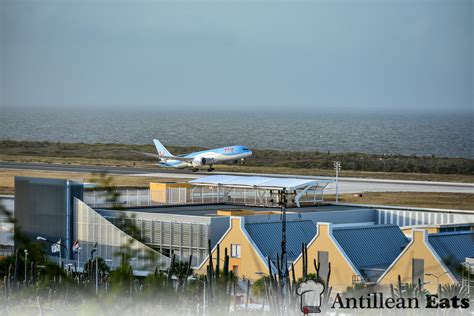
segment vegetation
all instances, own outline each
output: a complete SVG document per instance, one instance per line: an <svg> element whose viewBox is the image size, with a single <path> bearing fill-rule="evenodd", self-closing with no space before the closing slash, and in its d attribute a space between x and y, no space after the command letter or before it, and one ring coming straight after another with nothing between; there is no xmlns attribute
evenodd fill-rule
<svg viewBox="0 0 474 316"><path fill-rule="evenodd" d="M292 151L283 151L259 149L252 149L254 156L246 161L246 167L253 167L303 169L333 170L333 161L341 161L345 171L359 171L413 173L444 174L474 175L474 160L462 158L448 158L432 156L413 156L352 153L344 153ZM113 160L131 162L135 165L141 162L155 162L154 158L141 155L135 152L155 152L154 145L99 144L22 141L2 140L0 144L0 152L6 156L28 156L41 157L80 158L100 160ZM205 149L200 147L188 147L168 146L171 152L178 154Z"/></svg>

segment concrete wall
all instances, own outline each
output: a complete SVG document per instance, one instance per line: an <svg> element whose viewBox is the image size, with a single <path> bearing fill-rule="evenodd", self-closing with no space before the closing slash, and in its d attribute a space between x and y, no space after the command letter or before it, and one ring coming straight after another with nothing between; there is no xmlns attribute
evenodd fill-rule
<svg viewBox="0 0 474 316"><path fill-rule="evenodd" d="M474 223L474 214L437 211L430 211L404 210L393 210L381 209L376 211L376 224L394 224L400 226L400 227L418 225L434 225L445 224L468 223Z"/></svg>

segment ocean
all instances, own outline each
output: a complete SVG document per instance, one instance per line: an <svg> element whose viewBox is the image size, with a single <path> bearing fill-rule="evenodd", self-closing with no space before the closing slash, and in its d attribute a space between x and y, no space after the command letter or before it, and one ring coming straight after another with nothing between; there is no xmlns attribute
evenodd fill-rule
<svg viewBox="0 0 474 316"><path fill-rule="evenodd" d="M43 140L63 142L151 144L153 138L157 138L167 145L215 147L230 145L245 145L251 148L302 151L339 152L356 152L386 154L421 155L474 158L474 127L472 114L415 114L405 115L360 113L352 114L318 113L276 113L254 112L188 112L182 111L168 112L137 110L102 110L2 109L0 113L0 139L25 140Z"/></svg>

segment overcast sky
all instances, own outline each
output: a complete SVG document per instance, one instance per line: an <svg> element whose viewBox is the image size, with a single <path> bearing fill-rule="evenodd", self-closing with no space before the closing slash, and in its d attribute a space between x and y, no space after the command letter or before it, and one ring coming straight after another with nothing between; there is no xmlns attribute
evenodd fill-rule
<svg viewBox="0 0 474 316"><path fill-rule="evenodd" d="M140 1L56 0L0 0L0 50L1 98L2 106L77 106L102 107L111 106L165 109L292 109L318 111L323 109L344 110L369 110L472 111L474 98L473 0L451 0L305 1Z"/></svg>

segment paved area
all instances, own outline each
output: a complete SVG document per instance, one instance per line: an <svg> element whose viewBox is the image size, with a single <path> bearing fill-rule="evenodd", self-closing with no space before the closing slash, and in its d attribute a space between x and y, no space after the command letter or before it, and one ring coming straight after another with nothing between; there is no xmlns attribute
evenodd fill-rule
<svg viewBox="0 0 474 316"><path fill-rule="evenodd" d="M0 162L0 168L19 169L60 171L79 172L96 172L105 171L114 174L123 174L137 176L176 178L192 179L214 174L254 175L278 177L287 177L327 179L334 180L334 178L328 177L318 177L295 175L267 174L246 173L206 172L194 172L187 170L183 170L151 168L138 168L95 166L70 165L56 164L30 163L5 162ZM441 182L419 181L391 180L360 178L343 178L341 177L339 181L339 193L385 192L438 192L461 193L469 193L474 194L474 184L470 183L461 183ZM329 194L335 193L336 184L332 182L324 193Z"/></svg>

